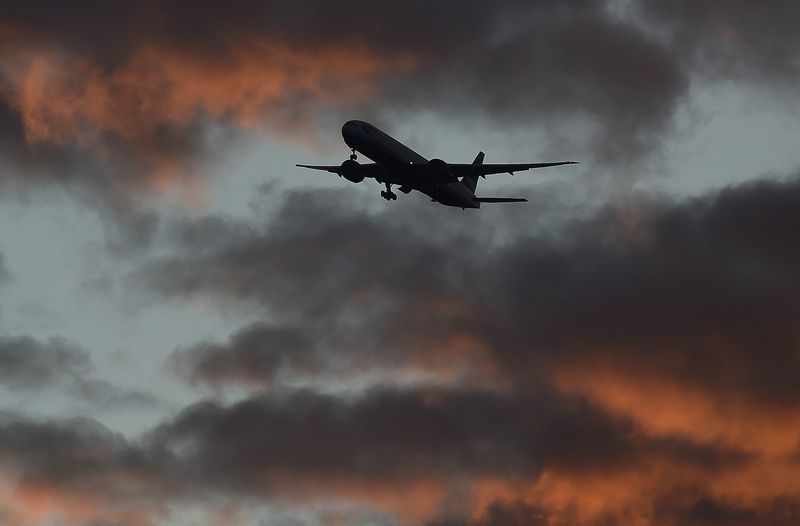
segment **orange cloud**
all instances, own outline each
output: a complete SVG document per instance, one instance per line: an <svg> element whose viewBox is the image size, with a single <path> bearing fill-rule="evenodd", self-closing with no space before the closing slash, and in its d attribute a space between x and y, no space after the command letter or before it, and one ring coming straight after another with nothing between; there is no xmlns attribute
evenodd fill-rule
<svg viewBox="0 0 800 526"><path fill-rule="evenodd" d="M779 458L793 453L800 443L800 421L793 417L794 409L766 407L756 401L728 392L720 392L683 382L678 378L660 376L657 372L626 368L623 364L599 361L589 361L581 364L555 365L553 372L554 383L562 390L568 393L583 395L617 416L632 420L648 435L657 437L674 436L687 437L700 443L713 443L758 453L771 458Z"/></svg>
<svg viewBox="0 0 800 526"><path fill-rule="evenodd" d="M141 164L141 176L134 181L159 190L181 184L202 201L203 188L192 187L190 168L184 163L203 140L192 137L199 119L204 116L231 123L240 128L278 134L284 139L315 140L309 123L319 109L340 107L370 99L376 85L387 72L410 67L414 61L409 55L384 57L360 47L329 47L322 49L298 49L280 41L253 37L231 42L224 57L204 57L177 50L156 41L140 47L125 61L110 68L96 63L88 58L41 48L27 48L18 33L4 53L0 51L0 75L7 80L0 93L21 117L28 145L48 144L86 149L107 157L113 155L112 144ZM8 40L10 29L0 32Z"/></svg>
<svg viewBox="0 0 800 526"><path fill-rule="evenodd" d="M244 128L273 123L280 125L293 122L296 109L302 115L303 109L288 107L296 97L309 96L314 102L337 105L354 102L369 96L372 83L378 74L397 65L394 61L386 62L363 49L331 49L311 52L294 50L280 42L239 42L226 63L206 62L158 47L140 49L127 64L108 71L79 57L65 57L52 53L33 53L22 65L12 69L3 64L4 73L11 73L15 83L14 106L22 114L28 141L61 143L82 138L91 132L112 133L129 142L147 142L157 136L160 127L172 125L183 126L194 120L201 111L217 118L229 118Z"/></svg>
<svg viewBox="0 0 800 526"><path fill-rule="evenodd" d="M656 495L655 490L659 482L659 473L648 470L644 465L639 468L608 472L588 473L566 472L547 468L537 477L520 479L489 477L477 481L474 486L473 496L472 517L475 522L486 516L491 506L521 504L540 511L543 517L543 523L554 526L565 524L588 524L603 518L613 518L625 524L646 526L652 517L652 498Z"/></svg>
<svg viewBox="0 0 800 526"><path fill-rule="evenodd" d="M123 499L118 502L81 495L66 488L59 488L42 484L21 484L10 489L3 497L3 510L8 516L3 516L3 523L18 526L30 526L56 523L79 526L92 521L96 521L135 526L152 526L157 515L156 510L148 506L146 511L139 509L141 503L137 503L132 498L130 502Z"/></svg>
<svg viewBox="0 0 800 526"><path fill-rule="evenodd" d="M547 467L539 476L526 479L490 477L474 481L471 512L472 521L481 525L492 505L511 506L521 504L537 511L543 525L558 526L604 523L643 526L679 523L668 520L669 513L679 514L691 509L704 498L712 498L716 502L733 510L744 510L754 516L770 517L775 502L784 499L795 501L800 498L800 484L796 475L800 467L796 461L774 461L759 459L726 469L723 473L713 473L688 464L676 463L667 458L653 454L644 456L636 465L625 468L569 471ZM669 503L666 511L663 503Z"/></svg>

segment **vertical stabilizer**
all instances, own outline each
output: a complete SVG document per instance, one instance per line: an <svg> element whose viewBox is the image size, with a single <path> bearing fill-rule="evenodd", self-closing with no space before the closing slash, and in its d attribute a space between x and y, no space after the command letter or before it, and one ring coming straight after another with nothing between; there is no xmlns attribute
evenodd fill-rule
<svg viewBox="0 0 800 526"><path fill-rule="evenodd" d="M476 189L479 176L466 176L462 178L461 182L474 194ZM472 164L475 165L479 165L483 164L485 154L481 150L474 160Z"/></svg>

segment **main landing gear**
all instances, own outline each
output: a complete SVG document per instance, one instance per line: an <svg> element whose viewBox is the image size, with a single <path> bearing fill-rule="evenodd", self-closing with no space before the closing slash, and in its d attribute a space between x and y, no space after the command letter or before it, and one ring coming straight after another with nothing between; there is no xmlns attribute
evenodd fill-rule
<svg viewBox="0 0 800 526"><path fill-rule="evenodd" d="M397 199L397 195L391 190L391 184L388 182L386 182L386 191L382 191L380 195L388 201ZM350 160L354 162L357 158L357 156L355 148L351 148ZM410 191L410 187L407 192L406 190L401 188L404 192L408 193Z"/></svg>
<svg viewBox="0 0 800 526"><path fill-rule="evenodd" d="M395 200L397 199L397 195L391 191L391 184L387 182L386 183L385 182L387 191L381 191L381 196L388 201L389 200Z"/></svg>

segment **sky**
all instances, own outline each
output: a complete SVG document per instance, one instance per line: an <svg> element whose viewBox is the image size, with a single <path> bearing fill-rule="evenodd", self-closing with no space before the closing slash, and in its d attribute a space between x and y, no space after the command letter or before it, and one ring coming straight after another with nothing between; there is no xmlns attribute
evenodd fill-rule
<svg viewBox="0 0 800 526"><path fill-rule="evenodd" d="M360 0L66 2L0 0L0 522L13 526L375 525L476 526L775 526L800 524L800 170L798 83L800 75L800 4L793 0L542 0L365 2ZM355 185L330 174L300 170L294 163L339 164L349 155L339 130L348 119L366 119L426 157L465 163L484 150L487 162L581 161L576 165L481 179L477 194L525 196L530 202L465 210L439 206L417 192L387 203L374 180Z"/></svg>

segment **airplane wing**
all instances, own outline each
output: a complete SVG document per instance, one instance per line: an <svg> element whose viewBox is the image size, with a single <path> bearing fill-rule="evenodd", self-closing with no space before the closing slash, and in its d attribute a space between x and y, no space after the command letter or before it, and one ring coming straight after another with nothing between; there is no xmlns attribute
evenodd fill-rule
<svg viewBox="0 0 800 526"><path fill-rule="evenodd" d="M509 203L526 202L529 200L525 198L508 198L486 197L478 197L477 200L481 203Z"/></svg>
<svg viewBox="0 0 800 526"><path fill-rule="evenodd" d="M571 161L564 162L544 163L510 164L448 164L447 166L455 177L470 176L483 176L497 174L508 173L512 175L518 171L522 171L531 169L542 168L572 164L578 164L577 162Z"/></svg>
<svg viewBox="0 0 800 526"><path fill-rule="evenodd" d="M341 165L330 166L308 165L300 164L296 164L297 167L301 167L311 169L325 171L332 173L336 173L339 174L341 170Z"/></svg>
<svg viewBox="0 0 800 526"><path fill-rule="evenodd" d="M366 177L380 179L384 171L382 167L375 163L369 163L365 164L355 164L357 173ZM343 176L344 174L344 169L342 165L333 165L329 166L296 164L296 166L315 170L325 171Z"/></svg>

